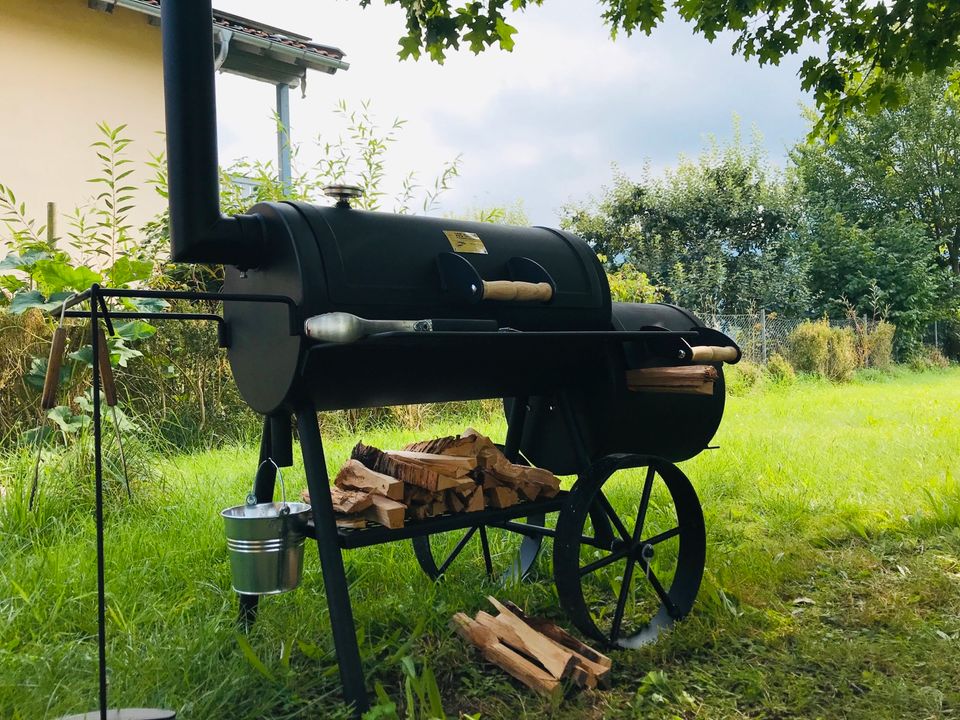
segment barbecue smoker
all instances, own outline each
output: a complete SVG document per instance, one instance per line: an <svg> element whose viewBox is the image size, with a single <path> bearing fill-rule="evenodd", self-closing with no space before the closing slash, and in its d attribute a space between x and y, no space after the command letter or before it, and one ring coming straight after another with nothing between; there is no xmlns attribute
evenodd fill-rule
<svg viewBox="0 0 960 720"><path fill-rule="evenodd" d="M224 218L219 211L210 0L163 0L162 13L172 257L177 262L227 265L223 294L94 289L74 301L89 300L94 324L118 315L158 318L152 314L109 312L103 297L150 296L219 300L224 305L218 333L243 398L265 419L254 491L258 503L272 502L277 469L293 464L292 425L296 423L312 502L312 519L305 532L317 540L339 669L347 700L362 712L367 700L341 552L391 541L411 540L421 568L434 579L476 561L490 575L521 578L532 569L544 537L553 538L553 568L560 604L584 635L616 647L639 647L690 610L701 582L705 550L704 519L692 484L675 464L706 449L721 420L724 402L722 361L737 362L741 352L731 340L676 306L612 304L604 270L589 247L573 234L544 228L522 228L367 212L350 208L351 187L330 187L336 206L323 207L291 202L257 204L245 215ZM504 398L508 427L503 447L509 459L578 477L572 489L548 500L408 522L404 528L337 529L316 412L326 410L480 398ZM716 369L710 389L639 387L629 378L645 368L682 368L696 363ZM636 490L607 483L617 471L642 468ZM254 621L258 596L240 595L242 619ZM622 519L607 498L613 494L631 512Z"/></svg>

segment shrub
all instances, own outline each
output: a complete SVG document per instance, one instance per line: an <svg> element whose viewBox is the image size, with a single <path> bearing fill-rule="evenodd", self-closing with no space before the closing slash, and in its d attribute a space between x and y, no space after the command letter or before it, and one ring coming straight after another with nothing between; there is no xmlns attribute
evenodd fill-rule
<svg viewBox="0 0 960 720"><path fill-rule="evenodd" d="M797 326L787 338L787 358L798 371L814 374L835 381L848 381L859 365L855 333L849 328L832 328L826 319L814 322L805 322Z"/></svg>
<svg viewBox="0 0 960 720"><path fill-rule="evenodd" d="M786 357L797 371L825 376L829 351L829 340L831 329L826 319L815 322L804 322L797 326L787 337L786 350Z"/></svg>
<svg viewBox="0 0 960 720"><path fill-rule="evenodd" d="M768 374L775 382L787 384L791 383L795 380L796 374L795 370L788 360L778 353L774 353L768 360L766 368Z"/></svg>
<svg viewBox="0 0 960 720"><path fill-rule="evenodd" d="M950 363L949 359L936 347L924 345L918 352L911 357L910 364L911 369L918 371L923 371L947 368Z"/></svg>
<svg viewBox="0 0 960 720"><path fill-rule="evenodd" d="M855 339L853 330L846 328L829 328L827 362L824 374L828 379L838 382L844 382L850 380L858 365Z"/></svg>
<svg viewBox="0 0 960 720"><path fill-rule="evenodd" d="M862 356L864 357L866 366L883 370L891 367L893 363L893 351L896 326L886 321L879 321L873 329L865 332L860 340L863 345Z"/></svg>
<svg viewBox="0 0 960 720"><path fill-rule="evenodd" d="M734 396L745 395L753 389L762 385L764 378L764 370L760 365L742 360L736 364L725 367L724 372L725 385L727 393Z"/></svg>

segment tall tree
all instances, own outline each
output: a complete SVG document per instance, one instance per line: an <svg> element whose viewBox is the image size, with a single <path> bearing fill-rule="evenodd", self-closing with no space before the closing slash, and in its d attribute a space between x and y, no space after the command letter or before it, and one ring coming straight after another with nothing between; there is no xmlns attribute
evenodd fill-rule
<svg viewBox="0 0 960 720"><path fill-rule="evenodd" d="M792 185L769 165L759 137L745 147L737 131L731 144L721 145L715 141L697 160L683 159L660 179L646 174L638 183L618 174L612 187L598 203L587 202L565 208L564 225L582 236L615 265L626 262L648 275L670 301L690 307L734 313L763 308L794 314L807 310L804 259L797 249L795 205Z"/></svg>
<svg viewBox="0 0 960 720"><path fill-rule="evenodd" d="M700 34L713 42L723 30L735 33L731 51L764 64L778 64L785 56L809 51L800 71L802 88L813 92L827 128L848 111L860 108L896 107L903 103L903 80L926 71L943 71L960 60L960 3L949 0L707 0L599 0L600 11L613 36L639 31L649 35L663 20L670 6ZM441 63L448 51L465 43L475 54L494 44L507 51L514 47L516 28L508 22L508 15L543 4L543 0L382 0L387 5L399 5L406 13L406 34L400 40L400 56L418 58L425 49L431 58ZM359 0L361 6L367 7L372 0ZM960 76L954 76L954 84L960 86Z"/></svg>
<svg viewBox="0 0 960 720"><path fill-rule="evenodd" d="M944 93L948 80L931 75L907 83L909 102L902 107L877 113L853 112L837 128L833 142L801 143L793 153L805 200L805 225L811 253L811 283L821 308L829 311L841 297L861 306L878 293L903 331L917 334L925 322L954 315L960 302L957 292L960 287L960 101Z"/></svg>

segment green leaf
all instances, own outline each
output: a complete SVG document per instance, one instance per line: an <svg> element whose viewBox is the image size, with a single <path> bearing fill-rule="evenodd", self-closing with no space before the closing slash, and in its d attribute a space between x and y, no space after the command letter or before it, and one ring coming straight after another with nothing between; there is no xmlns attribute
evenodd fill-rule
<svg viewBox="0 0 960 720"><path fill-rule="evenodd" d="M10 253L0 263L0 270L27 270L39 261L50 257L47 252L40 250L28 250L20 254Z"/></svg>
<svg viewBox="0 0 960 720"><path fill-rule="evenodd" d="M156 328L145 321L139 320L134 320L129 322L115 323L114 328L117 335L127 341L136 341L150 337L155 334Z"/></svg>
<svg viewBox="0 0 960 720"><path fill-rule="evenodd" d="M165 300L158 298L124 298L124 303L129 305L135 309L144 312L161 312L169 307L169 303Z"/></svg>
<svg viewBox="0 0 960 720"><path fill-rule="evenodd" d="M21 314L27 310L34 307L43 308L46 301L41 293L36 290L18 292L12 299L9 310L13 314Z"/></svg>
<svg viewBox="0 0 960 720"><path fill-rule="evenodd" d="M34 274L47 291L53 293L68 290L81 291L102 280L102 276L89 268L83 266L73 267L60 259L48 259L40 261L36 264Z"/></svg>
<svg viewBox="0 0 960 720"><path fill-rule="evenodd" d="M117 287L126 287L129 283L148 279L153 271L153 263L149 261L132 260L125 256L118 259L114 264L107 272L107 276L112 286Z"/></svg>
<svg viewBox="0 0 960 720"><path fill-rule="evenodd" d="M58 406L48 411L47 417L54 421L61 429L64 433L74 433L91 424L92 420L89 416L81 414L77 415L72 412L69 407L63 406Z"/></svg>
<svg viewBox="0 0 960 720"><path fill-rule="evenodd" d="M42 390L45 380L48 364L48 358L39 356L32 357L29 369L24 375L24 381L30 386L38 390ZM61 366L59 378L61 384L68 379L70 372L68 368Z"/></svg>
<svg viewBox="0 0 960 720"><path fill-rule="evenodd" d="M513 50L515 43L512 36L517 33L517 29L507 23L501 18L497 18L496 25L496 31L499 38L500 48L508 52Z"/></svg>
<svg viewBox="0 0 960 720"><path fill-rule="evenodd" d="M62 292L54 293L48 300L44 300L43 294L36 290L18 292L13 298L9 307L9 311L13 314L21 314L27 310L33 308L37 308L43 311L49 311L61 305L64 300L72 296L75 293L67 292Z"/></svg>
<svg viewBox="0 0 960 720"><path fill-rule="evenodd" d="M265 678L272 683L277 682L274 674L269 670L256 653L245 636L237 634L237 641L242 653L251 666Z"/></svg>

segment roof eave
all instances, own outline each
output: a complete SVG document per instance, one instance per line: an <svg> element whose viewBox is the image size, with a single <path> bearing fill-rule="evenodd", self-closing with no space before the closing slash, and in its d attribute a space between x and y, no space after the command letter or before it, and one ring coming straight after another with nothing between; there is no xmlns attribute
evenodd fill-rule
<svg viewBox="0 0 960 720"><path fill-rule="evenodd" d="M346 61L300 48L297 48L231 28L232 36L230 50L231 54L238 51L256 57L261 56L292 66L290 76L299 79L307 69L328 74L333 74L340 70L347 70L351 66ZM159 18L160 14L159 8L139 0L116 0L116 5L154 18ZM273 83L288 82L287 78L271 75L270 77L239 71L234 71L229 67L230 63L225 63L223 70L227 72L233 72L256 80ZM215 25L215 30L225 29Z"/></svg>

